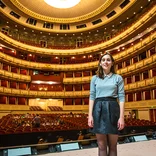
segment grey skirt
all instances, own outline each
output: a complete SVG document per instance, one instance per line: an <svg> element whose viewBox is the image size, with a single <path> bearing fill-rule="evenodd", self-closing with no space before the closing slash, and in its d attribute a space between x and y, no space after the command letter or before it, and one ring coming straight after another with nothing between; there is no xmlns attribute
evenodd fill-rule
<svg viewBox="0 0 156 156"><path fill-rule="evenodd" d="M99 98L95 99L94 105L93 108L93 120L94 124L93 128L90 129L90 132L98 134L119 134L118 128L117 123L118 125L118 121L120 114L120 108L118 103L116 99L117 98L104 97L103 98Z"/></svg>

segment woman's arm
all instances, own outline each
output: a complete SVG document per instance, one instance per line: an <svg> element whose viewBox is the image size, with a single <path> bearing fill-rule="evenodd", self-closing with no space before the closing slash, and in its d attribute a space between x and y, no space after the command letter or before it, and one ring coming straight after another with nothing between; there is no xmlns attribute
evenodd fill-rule
<svg viewBox="0 0 156 156"><path fill-rule="evenodd" d="M121 102L119 103L120 107L120 116L118 122L118 130L122 130L123 129L125 125L124 120L124 102Z"/></svg>
<svg viewBox="0 0 156 156"><path fill-rule="evenodd" d="M121 102L119 103L120 107L120 117L118 118L124 118L124 107L125 103L123 102Z"/></svg>
<svg viewBox="0 0 156 156"><path fill-rule="evenodd" d="M89 127L93 127L93 116L92 115L93 111L93 107L96 94L96 89L95 84L96 76L93 76L90 84L90 91L89 104L89 108L88 119L88 123Z"/></svg>
<svg viewBox="0 0 156 156"><path fill-rule="evenodd" d="M93 110L94 100L89 100L89 116L93 116L92 115Z"/></svg>
<svg viewBox="0 0 156 156"><path fill-rule="evenodd" d="M118 129L121 130L124 128L124 112L125 98L124 83L124 81L122 77L120 75L120 79L118 85L118 94L119 100L120 112L120 116L118 122Z"/></svg>
<svg viewBox="0 0 156 156"><path fill-rule="evenodd" d="M93 110L94 100L89 100L89 108L88 121L88 125L89 127L93 127L93 123L94 125L93 120L93 115L92 117Z"/></svg>

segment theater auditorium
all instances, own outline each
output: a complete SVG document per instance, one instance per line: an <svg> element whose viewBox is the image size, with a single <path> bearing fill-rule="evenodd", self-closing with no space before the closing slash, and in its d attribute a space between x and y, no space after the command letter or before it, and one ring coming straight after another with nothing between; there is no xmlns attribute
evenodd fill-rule
<svg viewBox="0 0 156 156"><path fill-rule="evenodd" d="M107 52L111 54L115 60L115 69L116 73L122 76L124 81L125 97L125 109L124 114L125 128L119 132L119 137L117 146L118 150L118 156L156 156L156 48L156 34L155 30L156 26L156 0L30 0L0 0L0 102L0 156L42 155L53 156L98 156L98 146L95 134L89 131L88 118L90 87L92 76L96 75L99 59L104 54Z"/></svg>

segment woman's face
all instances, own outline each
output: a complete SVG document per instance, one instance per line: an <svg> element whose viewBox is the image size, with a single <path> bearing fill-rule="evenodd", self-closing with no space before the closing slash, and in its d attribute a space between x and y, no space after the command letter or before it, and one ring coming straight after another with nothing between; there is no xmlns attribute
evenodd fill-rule
<svg viewBox="0 0 156 156"><path fill-rule="evenodd" d="M104 71L110 71L113 64L113 63L111 59L110 55L107 55L107 54L103 56L101 60L100 64Z"/></svg>

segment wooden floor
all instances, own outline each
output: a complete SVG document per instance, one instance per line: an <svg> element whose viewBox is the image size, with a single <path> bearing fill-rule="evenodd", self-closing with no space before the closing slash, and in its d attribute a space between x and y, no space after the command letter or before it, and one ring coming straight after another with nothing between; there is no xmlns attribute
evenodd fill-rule
<svg viewBox="0 0 156 156"><path fill-rule="evenodd" d="M151 141L146 141L131 143L122 144L118 144L118 156L156 156L156 140L149 140ZM43 156L98 156L98 149L96 148L88 148L90 149L85 149L70 151L55 153L50 153L42 155Z"/></svg>

